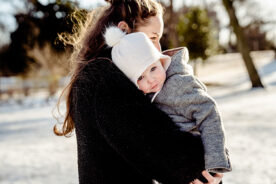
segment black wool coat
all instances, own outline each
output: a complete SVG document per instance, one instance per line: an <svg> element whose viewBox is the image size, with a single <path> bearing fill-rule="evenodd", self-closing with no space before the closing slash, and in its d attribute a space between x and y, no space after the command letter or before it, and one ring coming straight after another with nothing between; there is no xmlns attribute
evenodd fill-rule
<svg viewBox="0 0 276 184"><path fill-rule="evenodd" d="M204 155L202 143L200 137L196 137L189 133L180 131L167 115L153 105L147 97L111 62L110 49L105 49L98 58L87 62L87 64L81 71L73 85L71 97L72 114L75 124L77 141L78 155L79 184L151 184L153 178L164 184L187 184L194 179L200 177L201 173L204 169Z"/></svg>

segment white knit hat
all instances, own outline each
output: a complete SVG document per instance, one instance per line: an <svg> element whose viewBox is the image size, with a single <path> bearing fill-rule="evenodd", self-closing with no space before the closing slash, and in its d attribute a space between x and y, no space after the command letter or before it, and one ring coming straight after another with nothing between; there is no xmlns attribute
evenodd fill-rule
<svg viewBox="0 0 276 184"><path fill-rule="evenodd" d="M137 80L148 67L160 59L165 70L170 66L171 60L169 56L164 55L158 51L146 34L142 32L138 32L127 34L122 31L117 26L112 26L107 28L105 34L104 32L104 37L106 42L108 46L113 47L111 53L113 62L138 88Z"/></svg>

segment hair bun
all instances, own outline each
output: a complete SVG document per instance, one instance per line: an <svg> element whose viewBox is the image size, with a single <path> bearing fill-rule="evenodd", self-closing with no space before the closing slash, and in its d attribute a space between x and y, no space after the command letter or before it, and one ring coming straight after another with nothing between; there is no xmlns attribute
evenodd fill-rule
<svg viewBox="0 0 276 184"><path fill-rule="evenodd" d="M118 43L126 34L126 33L122 31L122 30L115 26L112 26L107 28L104 34L105 41L108 46L112 47Z"/></svg>

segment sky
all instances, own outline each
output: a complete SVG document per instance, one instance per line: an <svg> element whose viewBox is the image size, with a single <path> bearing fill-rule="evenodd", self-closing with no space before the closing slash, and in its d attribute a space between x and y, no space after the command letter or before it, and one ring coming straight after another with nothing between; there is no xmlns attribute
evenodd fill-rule
<svg viewBox="0 0 276 184"><path fill-rule="evenodd" d="M265 21L274 20L276 23L276 10L275 12L276 4L276 0L261 0L263 1L255 0L246 0L251 3L256 3L255 8L250 9L246 9L243 7L239 7L237 13L240 18L240 23L245 24L249 21L251 16L247 15L249 11L253 15L262 17ZM183 6L184 4L188 6L197 5L202 5L205 3L209 4L212 3L218 3L214 6L210 6L217 12L222 29L223 28L220 32L219 40L221 44L225 44L228 42L229 34L229 30L227 27L229 23L228 16L224 8L221 4L221 0L174 0L174 7L177 8ZM4 22L7 26L8 31L10 32L16 29L16 25L15 20L12 15L17 9L13 7L19 7L19 9L23 6L21 0L12 0L8 1L4 0L0 0L1 9L0 10L0 21L4 19ZM97 6L106 4L105 0L77 0L82 8L90 9ZM263 29L268 32L268 39L273 40L276 44L276 24L272 26L270 24ZM4 33L0 30L0 45L2 45L1 42L9 42L9 33ZM41 3L46 4L54 0L40 0ZM168 4L169 0L162 0L164 2Z"/></svg>

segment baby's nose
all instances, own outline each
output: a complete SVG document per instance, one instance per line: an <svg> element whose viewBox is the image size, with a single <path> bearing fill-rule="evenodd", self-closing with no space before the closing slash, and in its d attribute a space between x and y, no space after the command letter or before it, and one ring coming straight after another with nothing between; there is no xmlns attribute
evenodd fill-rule
<svg viewBox="0 0 276 184"><path fill-rule="evenodd" d="M150 83L154 82L154 78L153 77L149 77L148 80L149 84Z"/></svg>

